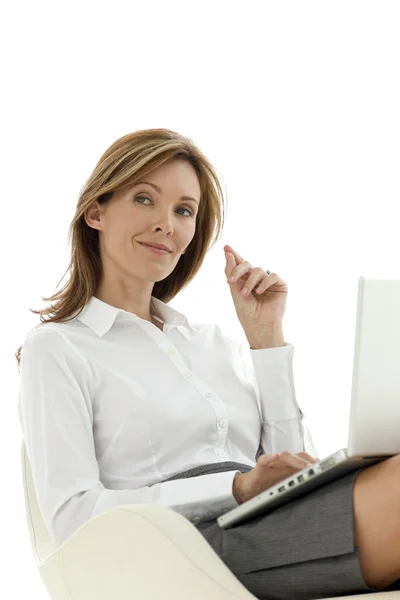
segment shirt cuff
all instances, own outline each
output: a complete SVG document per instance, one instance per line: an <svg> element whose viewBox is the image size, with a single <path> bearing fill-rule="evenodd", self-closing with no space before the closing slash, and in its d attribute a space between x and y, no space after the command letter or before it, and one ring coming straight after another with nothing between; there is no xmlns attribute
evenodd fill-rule
<svg viewBox="0 0 400 600"><path fill-rule="evenodd" d="M293 372L293 367L294 345L288 344L282 347L254 350L250 350L251 358L256 375L260 396L260 400L262 420L273 422L286 421L292 419L301 419L301 414L296 399Z"/></svg>

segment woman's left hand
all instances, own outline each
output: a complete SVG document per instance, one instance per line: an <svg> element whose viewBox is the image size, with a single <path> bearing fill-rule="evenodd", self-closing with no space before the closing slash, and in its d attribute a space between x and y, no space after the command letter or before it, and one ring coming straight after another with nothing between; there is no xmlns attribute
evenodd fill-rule
<svg viewBox="0 0 400 600"><path fill-rule="evenodd" d="M282 325L282 321L285 313L288 294L288 285L275 273L267 274L265 270L259 267L254 267L246 261L229 245L224 246L226 261L225 273L228 281L230 276L235 276L235 280L229 283L232 297L238 318L247 336L259 332L262 328ZM244 288L248 289L248 293L244 295Z"/></svg>

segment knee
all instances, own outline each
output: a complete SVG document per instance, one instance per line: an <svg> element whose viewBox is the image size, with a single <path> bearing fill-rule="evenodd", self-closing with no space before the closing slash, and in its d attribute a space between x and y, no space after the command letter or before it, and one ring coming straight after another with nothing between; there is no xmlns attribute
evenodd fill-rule
<svg viewBox="0 0 400 600"><path fill-rule="evenodd" d="M382 590L398 578L400 570L400 554L398 542L400 535L399 502L400 490L400 455L396 455L369 467L359 473L356 479L354 491L354 523L355 545L359 547L360 566L366 583L378 589Z"/></svg>

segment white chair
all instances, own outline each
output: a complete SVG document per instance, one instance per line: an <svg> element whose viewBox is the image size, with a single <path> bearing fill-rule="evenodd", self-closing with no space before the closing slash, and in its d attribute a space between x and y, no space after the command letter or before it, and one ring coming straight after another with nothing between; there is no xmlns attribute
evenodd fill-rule
<svg viewBox="0 0 400 600"><path fill-rule="evenodd" d="M257 600L231 572L195 527L184 517L171 509L157 505L134 504L121 506L103 513L85 523L57 549L48 534L40 512L33 483L28 454L23 440L21 456L27 522L36 565L51 600L134 600L188 600ZM341 600L360 599L371 599L392 600L399 598L400 592L381 592L341 597Z"/></svg>

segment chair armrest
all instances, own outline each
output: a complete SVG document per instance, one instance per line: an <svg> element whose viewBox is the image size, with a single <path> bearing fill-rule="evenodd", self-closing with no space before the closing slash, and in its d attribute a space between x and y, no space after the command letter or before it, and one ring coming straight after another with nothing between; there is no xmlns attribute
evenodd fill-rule
<svg viewBox="0 0 400 600"><path fill-rule="evenodd" d="M139 504L130 504L111 509L88 521L39 566L40 573L52 600L108 600L115 597L119 600L130 600L137 598L148 600L159 598L166 600L205 600L257 600L232 573L196 528L183 516L169 508L157 505ZM54 580L62 577L64 582Z"/></svg>
<svg viewBox="0 0 400 600"><path fill-rule="evenodd" d="M115 597L119 600L153 600L158 597L167 600L239 600L258 600L240 582L219 557L197 529L184 517L171 509L157 505L136 504L120 506L100 514L83 525L50 556L39 565L40 573L52 600L108 600ZM341 597L341 600L397 600L400 592L390 591Z"/></svg>

